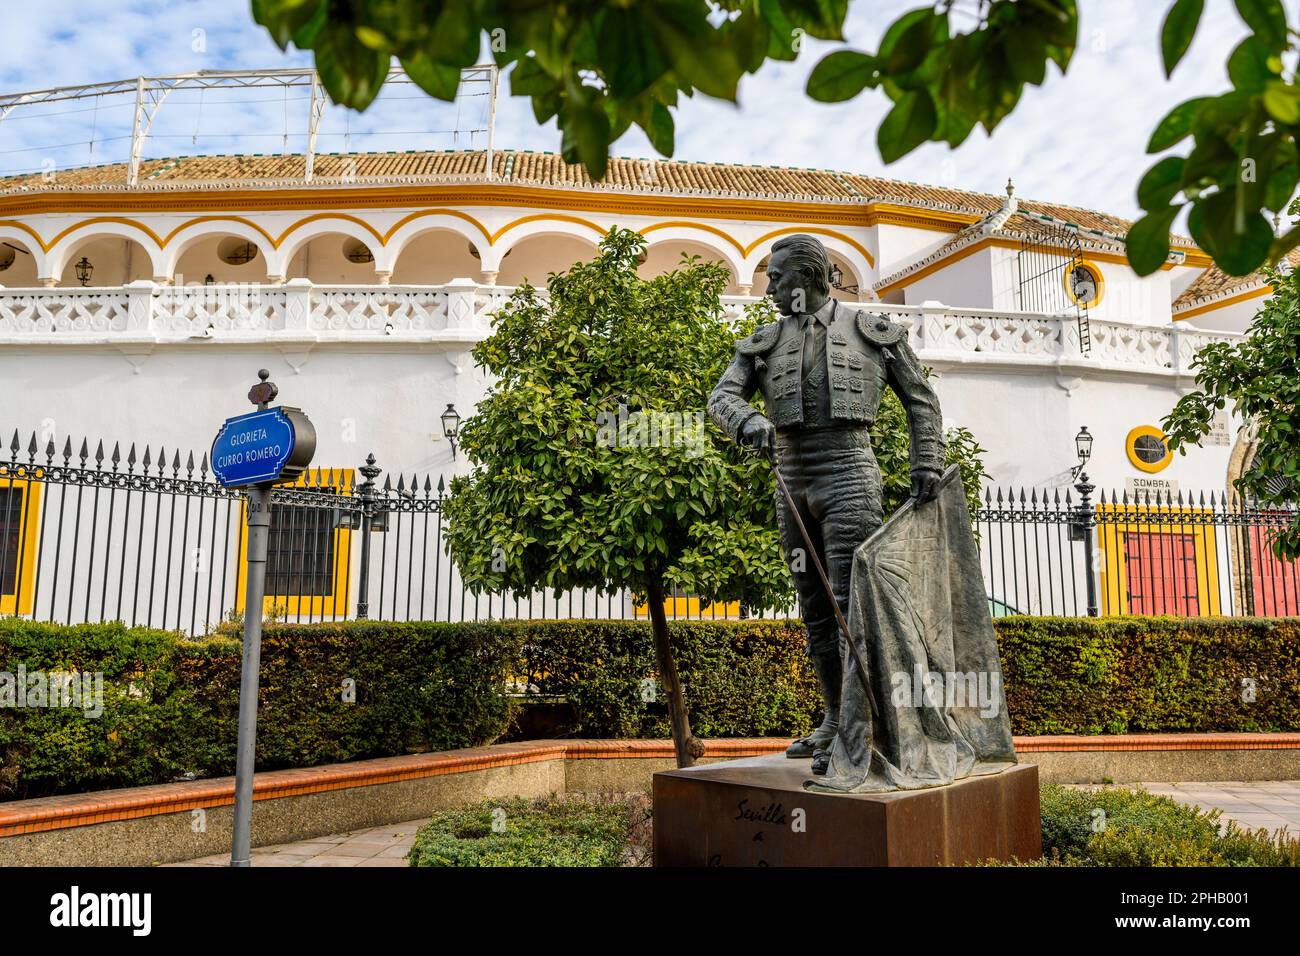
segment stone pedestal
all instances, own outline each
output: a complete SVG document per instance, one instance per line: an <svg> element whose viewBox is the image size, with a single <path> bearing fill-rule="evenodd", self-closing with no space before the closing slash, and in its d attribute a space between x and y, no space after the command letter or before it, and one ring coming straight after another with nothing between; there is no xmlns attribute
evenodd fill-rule
<svg viewBox="0 0 1300 956"><path fill-rule="evenodd" d="M654 820L654 858L656 866L905 866L956 865L988 859L1034 859L1042 854L1037 766L1021 763L999 774L969 778L941 788L876 794L830 794L805 791L801 784L811 777L811 760L792 760L778 754L655 773L653 780Z"/></svg>

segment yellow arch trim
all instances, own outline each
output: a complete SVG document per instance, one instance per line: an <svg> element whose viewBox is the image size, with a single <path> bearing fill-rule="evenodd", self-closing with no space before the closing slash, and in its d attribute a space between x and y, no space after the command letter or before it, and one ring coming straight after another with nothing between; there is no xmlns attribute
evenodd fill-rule
<svg viewBox="0 0 1300 956"><path fill-rule="evenodd" d="M383 238L384 245L404 225L416 219L438 215L446 215L466 221L476 227L488 241L490 246L492 238L489 232L478 219L457 210L439 207L409 214L401 219L388 229Z"/></svg>
<svg viewBox="0 0 1300 956"><path fill-rule="evenodd" d="M727 241L743 256L747 253L745 248L734 238L718 228L705 224L681 220L672 220L647 225L638 231L643 235L647 235L651 232L669 228L681 228L701 230L717 236Z"/></svg>
<svg viewBox="0 0 1300 956"><path fill-rule="evenodd" d="M1202 314L1239 303L1254 298L1273 294L1276 290L1269 283L1239 294L1233 295L1192 308L1173 313L1172 317L1175 321L1184 320Z"/></svg>
<svg viewBox="0 0 1300 956"><path fill-rule="evenodd" d="M791 226L770 231L749 244L743 251L746 256L762 243L774 237L787 234L802 233L826 235L841 240L859 252L871 267L875 267L874 258L865 247L855 240L837 231L820 227L802 226Z"/></svg>
<svg viewBox="0 0 1300 956"><path fill-rule="evenodd" d="M12 227L27 233L34 239L38 247L44 252L48 252L50 247L46 245L37 232L26 224L16 220L0 220L0 226L7 226Z"/></svg>
<svg viewBox="0 0 1300 956"><path fill-rule="evenodd" d="M167 234L162 243L163 247L167 246L178 233L194 225L211 222L235 222L249 227L259 233L275 248L276 244L275 239L262 227L256 223L246 218L237 216L205 216L192 219L180 225Z"/></svg>
<svg viewBox="0 0 1300 956"><path fill-rule="evenodd" d="M164 241L150 228L136 221L122 217L96 217L78 223L61 231L44 247L47 252L55 246L64 237L87 226L102 223L115 223L129 226L139 230L150 238L162 249Z"/></svg>
<svg viewBox="0 0 1300 956"><path fill-rule="evenodd" d="M277 239L273 240L274 247L278 249L289 236L303 226L311 222L329 219L349 221L361 226L373 236L381 246L386 245L385 239L370 224L359 218L348 214L338 213L318 213L296 221L284 230Z"/></svg>
<svg viewBox="0 0 1300 956"><path fill-rule="evenodd" d="M1092 276L1096 290L1096 295L1093 301L1085 303L1080 301L1076 296L1070 283L1071 273L1067 271L1062 273L1063 286L1070 301L1086 309L1094 307L1100 303L1104 297L1105 291L1105 280L1100 268L1093 263L1085 259L1081 259L1076 263L1077 267L1082 268Z"/></svg>
<svg viewBox="0 0 1300 956"><path fill-rule="evenodd" d="M561 214L535 214L516 219L502 227L489 236L489 244L493 245L504 234L515 227L532 221L560 221L569 222L585 226L591 229L601 236L606 234L608 230L589 220L579 217Z"/></svg>

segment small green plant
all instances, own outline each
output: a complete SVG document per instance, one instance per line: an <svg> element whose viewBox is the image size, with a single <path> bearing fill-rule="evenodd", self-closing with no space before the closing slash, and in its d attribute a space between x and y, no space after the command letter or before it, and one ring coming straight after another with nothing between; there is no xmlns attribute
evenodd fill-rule
<svg viewBox="0 0 1300 956"><path fill-rule="evenodd" d="M1204 811L1146 791L1115 787L1087 790L1048 784L1041 787L1041 804L1044 865L1117 867L1156 866L1300 866L1300 840L1283 830L1271 834L1264 830L1248 831L1231 822L1222 826L1219 809Z"/></svg>
<svg viewBox="0 0 1300 956"><path fill-rule="evenodd" d="M644 863L647 857L638 835L644 828L648 813L643 800L559 797L553 794L547 798L488 801L435 813L431 821L420 829L407 859L415 867L563 866L568 867L605 867Z"/></svg>

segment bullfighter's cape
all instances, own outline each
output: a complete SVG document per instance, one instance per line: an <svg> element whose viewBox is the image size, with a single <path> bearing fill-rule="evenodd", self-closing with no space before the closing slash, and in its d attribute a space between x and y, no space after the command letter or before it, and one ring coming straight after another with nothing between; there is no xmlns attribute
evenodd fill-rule
<svg viewBox="0 0 1300 956"><path fill-rule="evenodd" d="M810 791L867 792L938 787L968 776L1000 772L1016 762L1002 682L998 652L978 554L958 469L954 465L944 473L937 498L917 508L910 500L856 550L852 569L849 624L852 646L845 646L840 720L826 776L805 782Z"/></svg>

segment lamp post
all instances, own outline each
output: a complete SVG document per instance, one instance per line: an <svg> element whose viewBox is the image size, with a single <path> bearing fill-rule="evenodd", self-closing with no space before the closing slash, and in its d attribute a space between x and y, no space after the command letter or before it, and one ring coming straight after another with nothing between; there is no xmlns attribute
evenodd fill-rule
<svg viewBox="0 0 1300 956"><path fill-rule="evenodd" d="M85 255L75 265L75 274L83 287L88 286L93 273L94 266Z"/></svg>
<svg viewBox="0 0 1300 956"><path fill-rule="evenodd" d="M1081 497L1076 512L1075 523L1078 536L1083 542L1088 617L1099 616L1094 559L1094 531L1096 519L1090 496L1096 490L1083 470L1090 459L1094 439L1084 425L1075 437L1076 453L1079 463L1075 469L1075 488Z"/></svg>
<svg viewBox="0 0 1300 956"><path fill-rule="evenodd" d="M450 444L453 460L456 460L457 440L461 418L452 403L448 403L446 410L440 416L444 434Z"/></svg>

